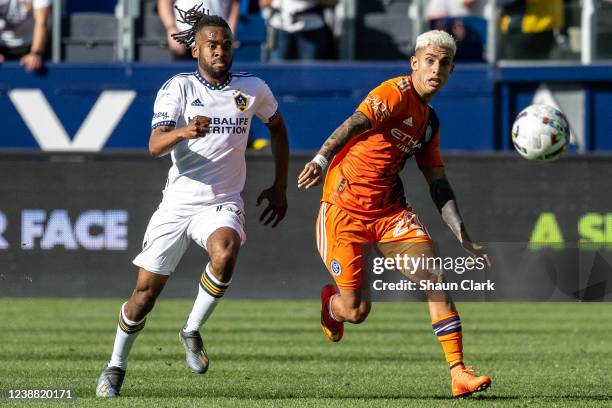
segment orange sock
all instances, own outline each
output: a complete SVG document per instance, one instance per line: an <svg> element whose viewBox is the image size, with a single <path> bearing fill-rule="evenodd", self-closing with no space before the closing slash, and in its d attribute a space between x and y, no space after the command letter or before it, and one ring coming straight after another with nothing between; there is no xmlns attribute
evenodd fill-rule
<svg viewBox="0 0 612 408"><path fill-rule="evenodd" d="M448 364L450 369L463 363L462 332L461 321L457 312L451 312L432 321L432 326L434 334L436 334L441 344Z"/></svg>

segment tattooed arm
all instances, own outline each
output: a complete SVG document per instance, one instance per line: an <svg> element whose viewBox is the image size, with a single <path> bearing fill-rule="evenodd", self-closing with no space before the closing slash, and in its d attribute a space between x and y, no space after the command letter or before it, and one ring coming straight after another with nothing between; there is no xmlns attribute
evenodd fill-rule
<svg viewBox="0 0 612 408"><path fill-rule="evenodd" d="M370 122L362 112L356 111L336 129L323 145L319 152L323 156L329 161L333 160L334 155L338 153L350 139L370 129L371 127Z"/></svg>
<svg viewBox="0 0 612 408"><path fill-rule="evenodd" d="M323 169L344 146L354 137L372 128L370 122L362 112L356 111L336 129L323 145L313 160L306 164L303 170L298 177L298 187L308 189L321 183Z"/></svg>
<svg viewBox="0 0 612 408"><path fill-rule="evenodd" d="M465 250L474 257L482 257L490 267L490 262L488 256L482 246L473 242L470 237L465 226L457 205L455 195L447 178L445 172L444 167L423 167L421 170L429 185L431 196L442 217Z"/></svg>

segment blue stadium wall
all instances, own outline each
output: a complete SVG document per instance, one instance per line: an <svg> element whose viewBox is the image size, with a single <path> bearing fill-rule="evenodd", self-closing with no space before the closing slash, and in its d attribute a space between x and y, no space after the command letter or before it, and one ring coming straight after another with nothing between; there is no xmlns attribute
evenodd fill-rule
<svg viewBox="0 0 612 408"><path fill-rule="evenodd" d="M176 72L190 72L195 68L190 63L154 64L70 64L50 65L44 76L25 73L17 64L0 65L0 107L4 129L0 135L0 150L39 150L92 151L141 150L146 148L154 98L159 87ZM583 137L585 150L612 150L612 110L612 66L518 67L497 67L465 64L458 66L446 87L432 102L442 122L442 148L457 150L504 150L510 148L509 126L517 112L529 103L542 83L569 85L581 92L580 106L570 108L580 110L579 123L573 123ZM329 63L288 65L236 64L233 70L250 72L264 79L276 94L289 129L292 152L316 149L344 118L350 114L370 90L386 79L405 74L408 67L403 63ZM252 138L267 137L267 129L256 120L252 132ZM126 105L108 112L93 109L96 103L112 104ZM107 122L108 127L85 127L86 118L94 123ZM36 121L45 123L54 122L51 126L34 129ZM83 130L79 143L72 144L79 130ZM42 106L47 113L43 118L40 113Z"/></svg>

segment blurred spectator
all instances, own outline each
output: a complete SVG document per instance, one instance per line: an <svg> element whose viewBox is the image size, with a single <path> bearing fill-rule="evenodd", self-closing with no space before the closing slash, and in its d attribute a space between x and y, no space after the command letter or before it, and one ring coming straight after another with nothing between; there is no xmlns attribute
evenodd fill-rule
<svg viewBox="0 0 612 408"><path fill-rule="evenodd" d="M455 38L457 45L457 51L455 57L455 61L483 61L483 40L475 29L468 24L465 20L471 17L476 17L481 18L485 0L433 0L428 2L426 13L426 17L429 21L431 29L436 29L445 31L449 33ZM482 23L487 24L483 19Z"/></svg>
<svg viewBox="0 0 612 408"><path fill-rule="evenodd" d="M47 46L47 25L50 13L52 0L0 0L0 63L6 60L19 60L24 69L29 72L38 71L42 69Z"/></svg>
<svg viewBox="0 0 612 408"><path fill-rule="evenodd" d="M434 20L442 18L452 17L475 16L482 16L482 10L486 1L474 0L430 0L427 5L426 12L426 18L429 20Z"/></svg>
<svg viewBox="0 0 612 408"><path fill-rule="evenodd" d="M336 4L338 0L259 0L260 7L265 11L268 25L271 29L268 44L270 48L270 60L277 61L297 59L304 60L318 60L335 58L335 50L333 33L327 22L324 11L331 10Z"/></svg>
<svg viewBox="0 0 612 408"><path fill-rule="evenodd" d="M483 42L478 32L468 25L463 18L443 18L430 21L430 28L445 31L452 35L456 39L457 50L453 61L464 62L468 61L475 62L484 60L484 47Z"/></svg>
<svg viewBox="0 0 612 408"><path fill-rule="evenodd" d="M239 0L157 0L157 9L161 20L166 30L168 45L175 57L191 59L191 52L171 38L171 34L179 32L191 27L178 21L179 14L175 7L185 11L192 8L196 5L203 4L203 8L209 10L209 15L217 15L226 20L235 36L238 21L240 13L240 4Z"/></svg>
<svg viewBox="0 0 612 408"><path fill-rule="evenodd" d="M501 12L500 26L502 35L501 40L501 59L548 59L556 43L555 30L560 30L564 24L564 11L563 0L504 0Z"/></svg>

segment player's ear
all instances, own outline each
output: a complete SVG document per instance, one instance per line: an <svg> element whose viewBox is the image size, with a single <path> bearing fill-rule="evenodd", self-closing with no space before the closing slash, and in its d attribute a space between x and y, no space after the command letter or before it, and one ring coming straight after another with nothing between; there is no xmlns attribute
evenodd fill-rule
<svg viewBox="0 0 612 408"><path fill-rule="evenodd" d="M417 69L418 67L418 61L416 55L412 55L410 58L410 65L413 71Z"/></svg>
<svg viewBox="0 0 612 408"><path fill-rule="evenodd" d="M199 55L199 47L198 47L194 45L191 49L191 53L193 58L197 59Z"/></svg>

